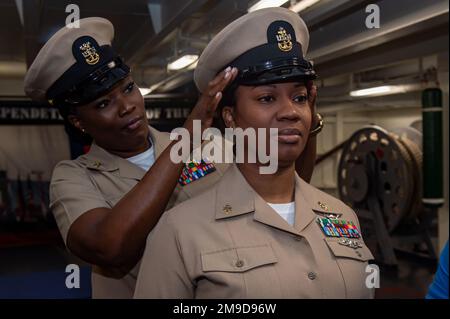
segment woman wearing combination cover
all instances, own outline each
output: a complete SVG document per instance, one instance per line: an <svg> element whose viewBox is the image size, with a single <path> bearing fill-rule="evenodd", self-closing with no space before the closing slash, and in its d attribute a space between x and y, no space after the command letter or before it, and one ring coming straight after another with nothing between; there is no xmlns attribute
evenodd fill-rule
<svg viewBox="0 0 450 319"><path fill-rule="evenodd" d="M308 184L297 175L295 168L296 159L304 152L311 126L310 88L316 75L311 64L305 58L309 40L308 28L298 14L283 8L270 8L252 12L234 21L217 34L202 53L194 75L195 82L201 92L207 91L207 83L228 66L237 67L240 72L226 89L219 107L225 126L231 128L278 129L278 170L272 174L260 174L261 163L246 161L232 165L212 188L166 212L148 238L138 277L135 298L372 298L374 290L366 287L366 266L373 257L362 238L356 213L340 201ZM253 147L246 143L245 154Z"/></svg>

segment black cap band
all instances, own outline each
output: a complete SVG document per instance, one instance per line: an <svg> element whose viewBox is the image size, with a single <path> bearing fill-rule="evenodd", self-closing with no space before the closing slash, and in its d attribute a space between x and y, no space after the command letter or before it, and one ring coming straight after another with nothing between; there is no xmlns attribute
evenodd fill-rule
<svg viewBox="0 0 450 319"><path fill-rule="evenodd" d="M119 81L128 76L130 70L128 66L124 64L120 57L114 51L110 45L106 45L100 46L95 39L89 36L82 36L75 40L72 46L72 53L76 61L47 91L47 99L52 101L59 106L67 105L76 106L85 104L97 98L109 90Z"/></svg>
<svg viewBox="0 0 450 319"><path fill-rule="evenodd" d="M257 85L298 80L314 80L317 76L311 63L303 58L301 52L301 45L295 42L292 49L288 54L284 53L280 54L278 49L274 48L274 44L267 44L251 49L229 64L230 66L238 68L239 73L235 81L239 85ZM261 57L270 58L267 60L261 60Z"/></svg>
<svg viewBox="0 0 450 319"><path fill-rule="evenodd" d="M48 95L49 100L53 100L53 105L64 106L78 106L86 104L94 100L109 91L115 84L129 75L130 69L127 65L123 63L119 56L117 58L90 74L84 79L81 80L78 84L74 85L57 95L53 96L49 94Z"/></svg>
<svg viewBox="0 0 450 319"><path fill-rule="evenodd" d="M293 57L295 58L278 59L267 61L260 64L245 68L241 71L239 73L236 79L238 84L247 85L258 85L279 82L283 82L299 80L312 80L317 77L315 71L314 71L310 62L306 60Z"/></svg>
<svg viewBox="0 0 450 319"><path fill-rule="evenodd" d="M94 100L107 92L117 83L128 76L130 72L130 68L125 64L123 62L120 57L117 57L108 63L99 68L77 83L71 86L61 93L52 97L49 93L48 98L53 100L53 104L60 106L78 106L86 104Z"/></svg>

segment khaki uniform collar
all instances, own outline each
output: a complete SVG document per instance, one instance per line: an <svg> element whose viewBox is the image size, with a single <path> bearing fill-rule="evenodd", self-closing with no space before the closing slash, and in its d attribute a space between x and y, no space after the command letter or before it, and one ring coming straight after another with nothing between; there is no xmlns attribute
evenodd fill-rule
<svg viewBox="0 0 450 319"><path fill-rule="evenodd" d="M215 216L216 220L230 218L255 211L254 200L256 193L247 182L235 164L232 164L217 184L216 193L216 201Z"/></svg>
<svg viewBox="0 0 450 319"><path fill-rule="evenodd" d="M79 157L79 161L86 165L87 168L95 170L104 171L113 171L118 169L116 161L116 156L106 151L106 150L99 146L93 141L90 147L89 152Z"/></svg>
<svg viewBox="0 0 450 319"><path fill-rule="evenodd" d="M112 154L108 152L93 142L89 152L79 158L79 161L85 164L87 168L102 171L113 171L118 170L121 177L141 180L146 172L139 167L128 161L128 160ZM158 158L163 151L170 143L169 135L158 131L150 126L149 125L151 139L153 144L155 154L155 158Z"/></svg>
<svg viewBox="0 0 450 319"><path fill-rule="evenodd" d="M234 163L227 171L218 184L216 198L216 208L215 217L217 220L229 218L252 212L254 212L253 219L269 226L298 235L317 217L313 211L310 202L305 198L309 197L309 190L306 186L307 183L302 180L295 173L295 204L296 210L295 225L291 226L262 199L250 186ZM308 192L307 197L303 192Z"/></svg>
<svg viewBox="0 0 450 319"><path fill-rule="evenodd" d="M151 140L152 140L155 152L155 158L158 158L161 154L169 145L172 142L169 137L170 136L168 133L162 132L159 131L150 126L149 127Z"/></svg>

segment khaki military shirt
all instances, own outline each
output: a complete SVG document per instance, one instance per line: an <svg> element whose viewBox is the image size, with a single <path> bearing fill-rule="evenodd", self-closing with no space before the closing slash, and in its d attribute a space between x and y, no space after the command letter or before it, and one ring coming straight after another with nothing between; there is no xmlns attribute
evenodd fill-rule
<svg viewBox="0 0 450 319"><path fill-rule="evenodd" d="M164 214L159 223L149 235L136 286L135 298L373 298L373 289L366 288L366 265L373 256L361 238L361 248L353 248L339 244L339 238L326 237L316 220L333 212L340 214L338 218L353 221L359 227L357 217L353 210L340 201L306 183L296 175L295 190L295 223L292 227L252 189L236 166L232 165L218 183L210 190L181 204Z"/></svg>
<svg viewBox="0 0 450 319"><path fill-rule="evenodd" d="M142 179L146 172L142 169L127 160L109 153L94 143L89 152L73 160L68 160L58 163L53 172L50 188L50 207L54 215L63 239L66 243L67 235L70 227L75 220L89 210L100 207L111 208L132 188ZM93 267L92 280L92 298L132 298L133 292L139 267L139 263L131 272L121 279L109 278L101 275L101 270L97 267ZM184 186L178 185L170 199L167 209L203 191L216 182L227 168L227 164L217 164L215 171L188 185ZM156 159L170 143L169 134L158 131L150 126L150 132Z"/></svg>

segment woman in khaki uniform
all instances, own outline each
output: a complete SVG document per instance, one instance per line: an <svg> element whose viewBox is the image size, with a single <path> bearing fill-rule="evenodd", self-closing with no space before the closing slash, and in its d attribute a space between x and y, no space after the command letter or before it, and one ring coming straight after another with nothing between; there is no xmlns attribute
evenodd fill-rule
<svg viewBox="0 0 450 319"><path fill-rule="evenodd" d="M139 262L147 236L165 209L192 196L216 182L226 167L219 164L204 177L186 186L176 185L184 163L173 163L170 159L170 150L175 141L170 141L168 134L159 132L148 126L142 95L133 80L129 68L111 46L114 34L113 26L107 19L93 17L80 20L80 28L64 27L53 35L41 49L27 73L25 81L25 91L33 100L49 102L58 108L69 129L75 134L92 137L93 142L89 152L74 160L62 161L54 169L50 186L50 207L54 215L64 241L70 251L82 259L94 265L92 275L92 294L94 298L132 298ZM203 95L185 123L185 128L192 132L192 119L200 119L206 128L212 121L211 110L215 110L223 88L235 75L232 70L219 74L209 87L208 94Z"/></svg>
<svg viewBox="0 0 450 319"><path fill-rule="evenodd" d="M340 201L309 185L296 174L295 161L305 149L311 124L311 110L308 100L308 89L315 74L311 64L304 59L309 39L308 30L299 15L284 8L271 8L252 12L231 23L214 38L203 52L194 75L197 86L203 92L206 88L206 83L226 65L238 67L240 73L224 94L221 112L226 126L236 128L278 128L278 170L272 175L262 175L258 172L262 164L246 162L232 165L217 184L210 190L177 206L165 214L149 237L142 261L135 292L135 298L371 298L374 290L365 287L367 260L374 258L360 236L358 220L353 210Z"/></svg>
<svg viewBox="0 0 450 319"><path fill-rule="evenodd" d="M94 298L131 298L133 293L138 269L138 262L143 252L147 236L165 210L207 189L220 178L228 165L215 163L214 169L206 168L204 176L187 185L177 184L183 164L170 161L170 151L173 144L167 133L161 133L147 125L143 98L133 80L129 68L111 47L114 31L112 24L106 19L93 17L80 20L80 28L64 27L52 36L40 51L27 73L25 81L25 91L33 100L49 102L58 108L70 130L76 134L89 135L94 141L88 153L74 160L63 161L55 167L50 186L50 205L64 241L71 252L93 265L92 284ZM192 119L201 119L203 129L211 125L212 117L224 87L236 76L236 70L229 68L212 79L185 123L185 127L192 133ZM307 179L314 160L315 144L311 144L311 155L307 159L299 157L299 162L308 162L310 170L303 170Z"/></svg>

